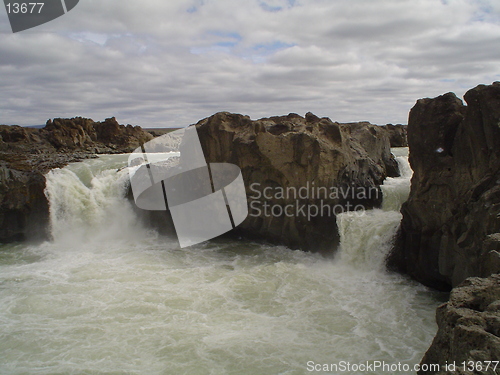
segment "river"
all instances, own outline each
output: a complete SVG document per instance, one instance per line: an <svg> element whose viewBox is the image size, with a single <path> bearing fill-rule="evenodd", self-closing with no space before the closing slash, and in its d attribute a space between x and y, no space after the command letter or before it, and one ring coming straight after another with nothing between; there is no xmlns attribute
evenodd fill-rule
<svg viewBox="0 0 500 375"><path fill-rule="evenodd" d="M389 364L417 365L437 330L434 317L435 310L445 297L402 276L386 273L383 264L401 218L399 207L407 197L411 175L405 149L394 149L404 176L388 180L383 187L384 203L383 209L368 211L363 215L348 212L337 217L342 243L335 259L326 259L319 255L251 242L217 239L181 250L175 241L142 226L125 194L128 175L126 168L127 155L106 155L48 172L46 192L50 200L52 240L38 244L17 243L0 246L0 374L267 374L309 374L313 364L339 364L343 361L352 365L380 361ZM342 374L392 374L381 370L360 372L351 370Z"/></svg>

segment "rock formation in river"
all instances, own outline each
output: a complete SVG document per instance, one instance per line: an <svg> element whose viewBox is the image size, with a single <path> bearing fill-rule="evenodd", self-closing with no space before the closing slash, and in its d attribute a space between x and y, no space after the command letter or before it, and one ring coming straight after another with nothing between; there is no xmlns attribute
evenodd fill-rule
<svg viewBox="0 0 500 375"><path fill-rule="evenodd" d="M490 85L480 85L468 91L464 96L467 106L451 92L433 99L420 99L412 109L409 116L408 139L410 150L410 164L414 171L409 199L402 207L403 218L399 237L388 263L393 267L410 275L422 283L440 289L447 289L460 283L469 276L487 276L500 270L500 81Z"/></svg>
<svg viewBox="0 0 500 375"><path fill-rule="evenodd" d="M49 120L45 128L37 129L14 126L0 125L0 242L30 238L46 238L49 217L47 200L44 194L45 182L44 173L53 168L61 167L72 161L77 161L91 156L95 153L115 153L130 152L141 144L153 138L150 134L137 127L119 125L114 117L101 122L97 122L79 117L71 119L59 119Z"/></svg>
<svg viewBox="0 0 500 375"><path fill-rule="evenodd" d="M330 253L336 248L339 238L334 210L351 209L358 204L370 208L380 205L382 197L378 187L387 176L397 176L399 172L396 161L391 153L388 134L380 127L366 123L341 124L309 113L304 117L295 114L252 121L248 116L228 113L219 113L200 121L196 125L207 162L226 162L236 164L241 168L250 204L249 215L236 231L245 235L287 245L293 248ZM304 194L297 199L291 194L287 197L280 196L280 191L298 191L301 187ZM313 196L313 189L320 188L327 190L328 195ZM350 196L329 196L332 188ZM351 192L365 192L366 198L359 195L352 197ZM266 188L269 193L267 197L261 196ZM314 215L308 216L309 208ZM269 208L266 214L265 203Z"/></svg>
<svg viewBox="0 0 500 375"><path fill-rule="evenodd" d="M0 241L22 240L26 237L33 238L42 238L46 237L46 225L39 223L48 223L48 203L44 195L45 179L41 173L34 171L24 171L11 168L7 162L0 160Z"/></svg>
<svg viewBox="0 0 500 375"><path fill-rule="evenodd" d="M498 361L500 357L500 275L496 274L486 278L470 278L451 292L450 300L438 308L436 315L439 330L431 346L421 361L421 365L439 364L442 371L420 371L419 375L435 374L440 375L477 374L496 374L500 369L500 364L490 363L490 369L486 370L487 361ZM463 365L464 361L467 368L473 367L476 371L464 371ZM455 364L456 368L451 367L445 368L446 364ZM493 366L498 367L495 373Z"/></svg>
<svg viewBox="0 0 500 375"><path fill-rule="evenodd" d="M408 147L407 136L407 125L403 125L399 124L395 125L391 124L386 124L388 125L380 126L387 131L389 136L391 147Z"/></svg>
<svg viewBox="0 0 500 375"><path fill-rule="evenodd" d="M300 210L300 206L320 205L320 200L312 196L296 199L272 199L266 202L272 205L298 204L299 213L292 216L274 214L251 216L240 229L246 234L307 250L332 251L338 242L334 206L352 210L357 203L370 208L381 204L380 186L386 176L398 176L397 164L389 149L389 136L382 128L368 123L338 124L326 118L321 119L310 113L304 118L295 114L252 121L247 116L225 113L219 113L211 117L200 121L197 126L208 162L227 161L241 166L248 190L251 183L260 184L259 189L280 187L305 188L309 185L311 189L324 187L339 189L333 198L330 191L324 195L323 206L330 206L328 215ZM129 152L153 138L150 134L137 127L119 125L114 118L99 122L81 118L49 120L43 129L32 129L13 126L0 126L0 221L2 225L0 241L36 236L43 237L48 219L48 206L43 190L45 185L43 173L51 168L63 166L68 162L88 157L93 153L108 153ZM315 194L309 189L308 195Z"/></svg>

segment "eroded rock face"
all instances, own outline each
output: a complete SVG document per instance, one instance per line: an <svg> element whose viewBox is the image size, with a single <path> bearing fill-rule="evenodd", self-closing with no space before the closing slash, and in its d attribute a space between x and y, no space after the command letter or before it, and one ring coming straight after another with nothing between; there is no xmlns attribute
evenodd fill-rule
<svg viewBox="0 0 500 375"><path fill-rule="evenodd" d="M421 365L428 364L440 364L441 371L420 371L418 375L431 374L447 375L470 374L492 374L499 373L492 370L486 371L486 361L497 361L500 357L500 275L496 274L486 278L470 278L452 291L448 302L438 308L437 313L438 332L431 346L422 360ZM471 362L483 364L483 371L463 371L462 362ZM449 367L444 365L456 363L457 368Z"/></svg>
<svg viewBox="0 0 500 375"><path fill-rule="evenodd" d="M473 276L486 276L492 273L500 272L499 239L495 233L500 233L500 81L488 86L481 85L465 93L466 107L452 92L433 99L420 99L412 109L409 116L408 139L410 150L410 163L414 171L409 199L402 207L403 217L400 234L393 253L389 260L390 265L410 275L424 284L440 289L448 289L461 283L465 278Z"/></svg>
<svg viewBox="0 0 500 375"><path fill-rule="evenodd" d="M53 120L49 120L46 125L41 131L42 135L58 150L69 150L80 149L102 153L109 152L131 152L142 144L152 139L153 136L138 126L134 127L130 125L125 126L119 124L114 117L106 119L104 122L95 122L89 119L78 117L71 119L63 119L57 118Z"/></svg>
<svg viewBox="0 0 500 375"><path fill-rule="evenodd" d="M380 128L368 123L342 124L307 113L305 118L296 114L253 121L247 116L228 113L218 113L195 124L207 162L226 162L236 164L241 168L250 204L249 216L237 229L239 233L286 245L293 248L330 253L337 247L339 238L334 210L352 209L358 204L370 208L380 205L382 197L379 187L387 175L398 176L397 164L390 151L388 135ZM350 196L330 196L331 188ZM350 195L354 191L365 191L365 197L356 194ZM323 188L320 194L312 194L319 188ZM279 193L284 191L291 192L283 196ZM309 209L313 210L314 216L308 214ZM297 196L300 188L304 194ZM270 208L266 212L265 203ZM299 207L305 207L303 212Z"/></svg>

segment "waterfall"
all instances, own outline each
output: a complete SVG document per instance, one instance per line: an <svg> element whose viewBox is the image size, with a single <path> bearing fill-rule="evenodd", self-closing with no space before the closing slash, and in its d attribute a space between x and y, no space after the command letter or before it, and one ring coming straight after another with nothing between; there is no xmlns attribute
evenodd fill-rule
<svg viewBox="0 0 500 375"><path fill-rule="evenodd" d="M442 302L434 293L404 278L375 270L377 264L381 264L399 222L399 212L389 210L371 210L361 216L354 212L338 217L342 240L341 260L330 261L319 255L245 240L217 239L180 250L175 240L160 236L140 225L134 208L126 196L128 182L127 155L103 155L96 159L75 163L48 173L46 193L50 201L53 242L9 244L0 247L0 334L0 374L126 373L150 375L200 373L235 374L305 374L310 361L325 363L380 361L413 365L419 362L436 332L434 317L436 307Z"/></svg>
<svg viewBox="0 0 500 375"><path fill-rule="evenodd" d="M125 197L128 187L129 175L126 168L121 168L125 159L108 156L103 156L98 159L72 164L64 168L51 170L46 176L46 186L45 193L50 203L51 234L55 242L77 243L118 239L139 234L134 229L139 229L136 215L131 204Z"/></svg>
<svg viewBox="0 0 500 375"><path fill-rule="evenodd" d="M395 156L399 166L401 176L396 178L387 177L386 179L381 187L383 194L383 202L382 209L386 211L399 211L402 205L408 198L410 191L410 182L413 172L408 161L408 148L393 148L392 151Z"/></svg>
<svg viewBox="0 0 500 375"><path fill-rule="evenodd" d="M140 238L146 235L140 224L131 202L125 197L129 181L129 173L127 168L123 168L127 156L110 155L79 163L75 163L61 169L54 169L46 175L46 194L50 203L51 231L54 241L74 244L112 240ZM357 268L382 269L384 265L384 260L392 245L392 240L398 228L401 218L399 211L402 204L408 197L412 172L408 162L408 148L398 148L392 150L396 157L401 173L401 177L387 178L382 187L383 197L382 209L375 209L362 212L347 212L336 216L341 241L338 257L341 261Z"/></svg>
<svg viewBox="0 0 500 375"><path fill-rule="evenodd" d="M398 229L402 216L399 212L402 204L407 200L410 189L410 180L413 173L408 162L408 148L395 148L391 150L396 158L400 169L401 177L387 178L382 186L383 200L382 208L369 210L343 213L337 216L337 222L340 238L340 244L338 256L339 261L361 269L382 270L385 265L385 259L393 244L393 240Z"/></svg>

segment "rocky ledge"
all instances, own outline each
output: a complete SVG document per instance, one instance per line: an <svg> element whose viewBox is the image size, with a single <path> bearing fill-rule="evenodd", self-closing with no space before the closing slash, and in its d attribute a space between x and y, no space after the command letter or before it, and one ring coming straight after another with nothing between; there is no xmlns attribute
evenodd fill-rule
<svg viewBox="0 0 500 375"><path fill-rule="evenodd" d="M48 237L47 229L49 218L49 209L47 200L44 194L45 184L44 174L50 169L64 166L69 163L91 157L98 153L115 153L130 152L142 143L152 139L152 135L138 127L119 125L114 117L99 122L79 117L71 119L59 119L49 120L44 128L38 129L15 126L0 125L0 242L27 239L43 239Z"/></svg>
<svg viewBox="0 0 500 375"><path fill-rule="evenodd" d="M399 174L397 163L391 153L388 133L380 127L366 122L346 124L334 122L327 118L320 118L311 113L304 115L290 114L286 116L265 118L253 121L247 116L228 113L219 113L198 122L196 126L207 162L224 162L236 164L241 168L250 205L248 218L235 230L238 234L286 245L292 248L328 253L332 253L338 244L339 238L336 221L336 213L354 209L357 204L365 208L378 207L381 203L382 197L379 187L387 176L395 176Z"/></svg>
<svg viewBox="0 0 500 375"><path fill-rule="evenodd" d="M449 301L438 308L436 315L439 330L431 345L421 362L422 368L428 368L423 365L440 364L440 371L420 371L418 375L426 375L435 374L440 375L497 374L500 369L498 362L500 358L500 275L493 275L487 278L469 278L451 292ZM486 368L490 360L490 369ZM492 364L491 361L498 361ZM496 366L496 371L492 368Z"/></svg>
<svg viewBox="0 0 500 375"><path fill-rule="evenodd" d="M406 273L426 285L443 290L448 290L468 277L487 276L500 271L500 81L489 85L480 85L468 91L464 96L467 106L451 92L433 99L420 99L410 111L408 128L408 140L410 151L410 163L414 172L409 199L402 207L403 220L394 251L388 262L393 268Z"/></svg>

